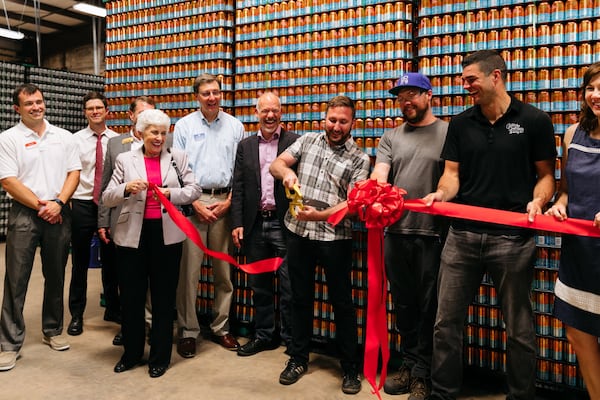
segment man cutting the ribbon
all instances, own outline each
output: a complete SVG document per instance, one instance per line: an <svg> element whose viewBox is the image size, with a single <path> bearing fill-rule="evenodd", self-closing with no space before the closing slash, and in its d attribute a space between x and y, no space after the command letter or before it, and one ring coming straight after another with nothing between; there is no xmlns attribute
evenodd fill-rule
<svg viewBox="0 0 600 400"><path fill-rule="evenodd" d="M350 272L352 265L352 248L351 221L346 220L334 227L326 223L326 219L336 211L345 207L349 188L356 182L367 178L369 170L369 157L351 140L351 132L354 121L355 109L353 101L345 96L336 96L328 102L325 119L325 133L306 133L273 161L269 170L275 178L281 180L286 188L293 190L296 184L305 198L326 203L332 206L325 209L305 205L298 207L295 218L288 210L284 223L290 232L288 239L288 264L292 293L292 341L288 351L290 358L279 378L280 384L287 385L295 383L307 370L312 330L314 291L314 269L317 263L324 268L328 286L328 292L335 312L336 334L343 373L342 392L349 394L359 393L362 385L358 377L357 330L355 311L351 296ZM297 164L297 174L290 168Z"/></svg>
<svg viewBox="0 0 600 400"><path fill-rule="evenodd" d="M521 102L507 93L505 83L507 74L505 62L496 51L482 50L467 56L463 61L462 81L475 105L453 118L450 122L442 156L445 161L444 172L435 191L423 198L429 206L435 201L453 201L462 204L526 213L531 223L554 193L554 161L556 154L553 126L548 115L532 106ZM462 358L464 321L470 304L485 272L489 273L497 290L507 331L507 380L509 393L506 399L517 400L533 400L535 392L536 345L530 296L535 252L534 231L521 228L456 219L452 223L441 257L438 285L438 307L434 332L434 344L432 364L432 399L455 399L459 392L462 379Z"/></svg>

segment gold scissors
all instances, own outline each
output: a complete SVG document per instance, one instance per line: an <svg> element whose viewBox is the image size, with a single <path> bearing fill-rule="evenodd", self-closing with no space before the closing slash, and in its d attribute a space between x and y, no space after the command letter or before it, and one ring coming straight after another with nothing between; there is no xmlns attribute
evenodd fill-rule
<svg viewBox="0 0 600 400"><path fill-rule="evenodd" d="M328 203L319 200L309 199L305 199L302 194L299 188L298 184L295 184L291 190L286 187L285 189L287 198L290 199L289 208L290 212L293 217L297 217L298 210L302 210L304 207L306 205L314 207L318 209L326 209L330 207Z"/></svg>
<svg viewBox="0 0 600 400"><path fill-rule="evenodd" d="M287 187L285 187L286 198L290 199L289 208L291 214L295 219L297 216L297 211L298 209L302 210L304 208L303 197L298 185L294 183L292 191Z"/></svg>

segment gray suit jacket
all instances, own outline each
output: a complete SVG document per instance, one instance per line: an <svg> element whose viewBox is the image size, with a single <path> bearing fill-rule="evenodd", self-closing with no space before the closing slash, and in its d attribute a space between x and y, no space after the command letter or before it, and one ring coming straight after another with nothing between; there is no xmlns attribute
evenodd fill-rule
<svg viewBox="0 0 600 400"><path fill-rule="evenodd" d="M146 168L142 149L122 153L116 158L115 168L110 181L102 196L103 206L110 207L121 206L117 221L112 233L115 244L123 247L138 248L142 229L147 191L126 195L125 188L127 182L138 179L147 181ZM189 204L200 197L201 191L191 170L188 165L187 155L182 150L173 149L169 151L163 150L160 156L160 165L163 187L168 187L170 191L170 201L176 205ZM175 224L163 207L162 218L163 237L165 245L181 242L185 239L185 235ZM184 186L180 187L178 176L172 162L175 162L182 175Z"/></svg>
<svg viewBox="0 0 600 400"><path fill-rule="evenodd" d="M130 151L133 141L131 133L127 133L110 139L107 144L107 150L105 156L103 168L101 191L100 195L98 213L98 228L108 228L112 231L116 224L118 215L120 214L120 206L115 208L105 207L102 201L102 194L107 187L109 183L115 167L117 156L122 153ZM172 148L173 134L169 133L165 144L165 148Z"/></svg>

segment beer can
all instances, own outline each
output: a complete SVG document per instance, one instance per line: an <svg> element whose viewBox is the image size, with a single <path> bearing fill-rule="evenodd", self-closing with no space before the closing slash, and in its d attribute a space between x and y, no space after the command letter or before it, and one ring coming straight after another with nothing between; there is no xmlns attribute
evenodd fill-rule
<svg viewBox="0 0 600 400"><path fill-rule="evenodd" d="M551 363L551 381L555 383L563 383L563 364L561 363L553 362L555 363Z"/></svg>
<svg viewBox="0 0 600 400"><path fill-rule="evenodd" d="M577 362L577 359L576 354L571 344L567 341L565 341L564 344L564 357L566 362L573 363L573 364Z"/></svg>
<svg viewBox="0 0 600 400"><path fill-rule="evenodd" d="M535 315L535 319L536 325L535 323L536 333L539 335L550 335L550 316L545 314L537 314Z"/></svg>
<svg viewBox="0 0 600 400"><path fill-rule="evenodd" d="M501 345L500 340L500 335L498 330L496 329L489 329L489 344L490 348L494 349L498 349Z"/></svg>
<svg viewBox="0 0 600 400"><path fill-rule="evenodd" d="M550 365L549 361L545 360L538 359L537 362L537 368L536 372L537 378L544 381L548 381L550 377Z"/></svg>
<svg viewBox="0 0 600 400"><path fill-rule="evenodd" d="M557 338L565 338L565 331L563 323L558 318L552 317L552 336L556 337Z"/></svg>
<svg viewBox="0 0 600 400"><path fill-rule="evenodd" d="M465 330L466 332L466 343L469 344L475 344L475 332L476 328L472 325L467 325Z"/></svg>
<svg viewBox="0 0 600 400"><path fill-rule="evenodd" d="M562 361L563 359L563 340L557 339L553 339L551 340L552 344L552 358L557 361Z"/></svg>
<svg viewBox="0 0 600 400"><path fill-rule="evenodd" d="M488 328L484 327L478 327L477 330L477 335L476 340L478 345L483 347L488 345L489 332Z"/></svg>
<svg viewBox="0 0 600 400"><path fill-rule="evenodd" d="M550 358L550 352L549 339L545 337L538 337L537 339L538 351L538 356L546 359Z"/></svg>
<svg viewBox="0 0 600 400"><path fill-rule="evenodd" d="M487 304L488 302L488 287L485 285L480 285L476 299L479 304Z"/></svg>
<svg viewBox="0 0 600 400"><path fill-rule="evenodd" d="M488 308L483 306L479 306L478 308L477 306L477 323L480 325L487 325L488 323L487 310Z"/></svg>
<svg viewBox="0 0 600 400"><path fill-rule="evenodd" d="M489 312L489 326L492 327L498 327L499 325L499 311L498 309L494 307L490 307Z"/></svg>

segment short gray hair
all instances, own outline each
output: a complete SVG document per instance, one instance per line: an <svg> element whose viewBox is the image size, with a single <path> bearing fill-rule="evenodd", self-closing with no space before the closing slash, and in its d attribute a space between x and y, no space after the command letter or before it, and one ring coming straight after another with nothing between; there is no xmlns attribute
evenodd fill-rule
<svg viewBox="0 0 600 400"><path fill-rule="evenodd" d="M144 132L147 128L147 127L152 125L156 126L165 127L168 132L171 124L171 120L169 116L161 110L155 109L148 109L141 112L138 117L135 129L139 132Z"/></svg>

